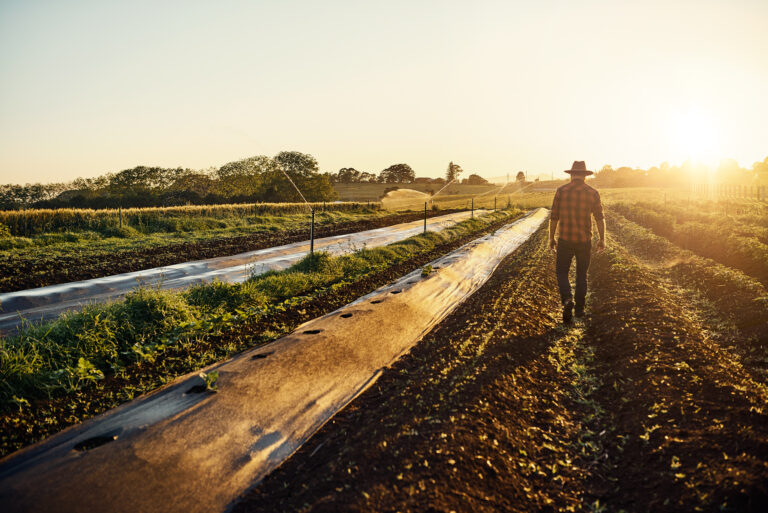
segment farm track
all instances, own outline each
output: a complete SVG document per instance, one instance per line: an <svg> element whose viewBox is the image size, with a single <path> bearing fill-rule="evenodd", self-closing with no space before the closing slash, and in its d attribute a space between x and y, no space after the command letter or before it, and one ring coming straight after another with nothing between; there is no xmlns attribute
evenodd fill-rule
<svg viewBox="0 0 768 513"><path fill-rule="evenodd" d="M35 401L30 407L18 412L7 412L0 417L0 457L24 447L165 384L169 380L204 365L198 362L192 367L190 353L210 364L247 349L268 343L293 330L302 323L326 314L483 235L492 232L516 218L508 217L475 232L436 247L431 251L415 256L409 260L365 276L354 282L338 287L329 287L275 312L247 321L233 329L196 340L176 351L168 350L159 354L151 361L137 362L124 374L130 378L110 374L96 386L82 391L76 395ZM46 419L44 423L38 419Z"/></svg>
<svg viewBox="0 0 768 513"><path fill-rule="evenodd" d="M104 254L98 259L74 255L64 255L20 261L12 260L0 261L0 292L10 292L130 272L191 261L230 255L308 240L309 229L258 233L194 242L186 242ZM405 213L371 220L348 222L316 227L315 237L320 238L379 228L423 219L424 213ZM459 210L428 211L429 218L452 213Z"/></svg>
<svg viewBox="0 0 768 513"><path fill-rule="evenodd" d="M245 495L234 511L581 511L765 511L768 506L768 424L766 387L754 382L737 360L708 337L690 306L682 306L649 267L641 265L623 249L613 247L592 261L592 316L566 329L559 324L559 301L555 291L552 254L547 251L544 229L506 260L487 283L409 353L386 371L374 386L336 416L284 464Z"/></svg>

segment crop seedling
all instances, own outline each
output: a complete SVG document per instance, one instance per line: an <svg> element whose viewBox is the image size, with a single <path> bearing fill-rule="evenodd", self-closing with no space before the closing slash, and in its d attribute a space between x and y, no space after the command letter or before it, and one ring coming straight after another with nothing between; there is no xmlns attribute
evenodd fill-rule
<svg viewBox="0 0 768 513"><path fill-rule="evenodd" d="M218 371L213 371L208 373L202 372L199 375L204 381L206 391L217 392L218 388L217 382L218 376Z"/></svg>

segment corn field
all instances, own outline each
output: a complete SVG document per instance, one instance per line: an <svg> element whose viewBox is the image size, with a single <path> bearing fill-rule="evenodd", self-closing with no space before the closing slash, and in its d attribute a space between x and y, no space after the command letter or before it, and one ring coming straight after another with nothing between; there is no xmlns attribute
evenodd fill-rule
<svg viewBox="0 0 768 513"><path fill-rule="evenodd" d="M204 205L99 210L87 209L39 209L0 211L0 226L6 226L11 236L27 236L45 233L73 230L90 230L99 231L109 228L117 228L125 225L134 227L149 226L172 219L191 218L208 218L221 219L254 215L282 215L308 213L310 206L318 211L350 212L368 208L379 210L381 204L377 202L337 202L331 203L320 202L316 203L264 203L242 204Z"/></svg>

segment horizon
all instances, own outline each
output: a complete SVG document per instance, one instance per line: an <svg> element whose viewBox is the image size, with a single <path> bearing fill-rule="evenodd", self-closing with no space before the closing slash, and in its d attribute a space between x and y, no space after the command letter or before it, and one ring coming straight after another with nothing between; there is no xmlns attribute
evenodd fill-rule
<svg viewBox="0 0 768 513"><path fill-rule="evenodd" d="M145 165L172 168L206 169L248 157L295 150L314 155L322 173L346 167L376 173L397 162L408 163L419 177L442 177L450 160L461 165L465 172L491 178L526 170L531 177L553 176L580 159L596 172L606 165L647 169L665 162L678 167L688 160L713 165L730 158L747 168L768 156L768 102L759 85L768 82L768 35L761 28L768 19L768 3L750 0L729 3L684 1L673 5L658 0L621 5L594 0L575 6L555 0L532 5L486 1L467 7L455 2L393 3L384 8L339 1L319 5L306 2L219 3L104 3L2 2L0 12L0 183L67 182Z"/></svg>

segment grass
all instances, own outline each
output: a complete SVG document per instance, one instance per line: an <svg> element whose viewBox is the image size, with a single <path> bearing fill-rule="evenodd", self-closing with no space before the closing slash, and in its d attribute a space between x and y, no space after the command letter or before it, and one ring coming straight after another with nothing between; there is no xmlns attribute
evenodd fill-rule
<svg viewBox="0 0 768 513"><path fill-rule="evenodd" d="M267 216L299 214L309 213L309 207L303 203L257 203L251 204L209 205L98 210L88 209L37 209L6 211L0 210L0 223L14 236L30 236L45 233L55 233L67 231L91 231L107 234L125 227L130 227L142 233L177 231L191 231L208 228L219 219L228 225L230 221L255 216ZM362 209L379 208L377 203L348 202L330 203L322 202L310 204L317 210L339 212L354 212Z"/></svg>
<svg viewBox="0 0 768 513"><path fill-rule="evenodd" d="M279 215L255 215L222 219L196 218L192 225L178 226L192 231L169 231L141 232L127 225L120 232L108 230L104 233L88 230L37 234L30 237L0 236L0 291L16 290L131 271L188 260L218 256L217 251L234 253L251 249L253 243L265 242L287 232L295 236L309 231L310 220L308 214L283 214ZM385 222L393 213L382 210L364 208L357 211L342 212L328 211L316 213L316 230L368 221Z"/></svg>
<svg viewBox="0 0 768 513"><path fill-rule="evenodd" d="M17 335L0 340L0 409L7 411L24 407L34 400L71 394L97 384L106 375L124 374L136 362L150 362L167 350L184 351L202 338L218 335L236 326L302 301L321 290L358 280L365 276L409 259L445 243L482 229L492 223L521 213L515 209L465 221L441 232L428 232L384 247L360 250L350 255L335 257L322 253L304 259L285 271L266 273L240 284L215 283L199 285L182 292L171 292L139 287L118 302L89 306L79 312L69 313L50 323L25 325ZM187 372L211 363L206 355L190 354ZM164 381L175 376L161 376Z"/></svg>
<svg viewBox="0 0 768 513"><path fill-rule="evenodd" d="M309 224L308 212L292 213L236 215L225 217L176 217L156 218L151 222L127 222L121 227L108 224L55 229L34 228L34 234L28 236L14 235L10 229L4 233L0 228L0 251L11 251L15 254L21 255L25 249L35 252L44 247L55 246L64 250L75 249L79 246L102 246L108 250L124 249L236 236L262 232L271 232L307 228ZM378 209L363 207L358 209L339 211L329 210L316 212L316 224L323 225L380 217L389 214Z"/></svg>

